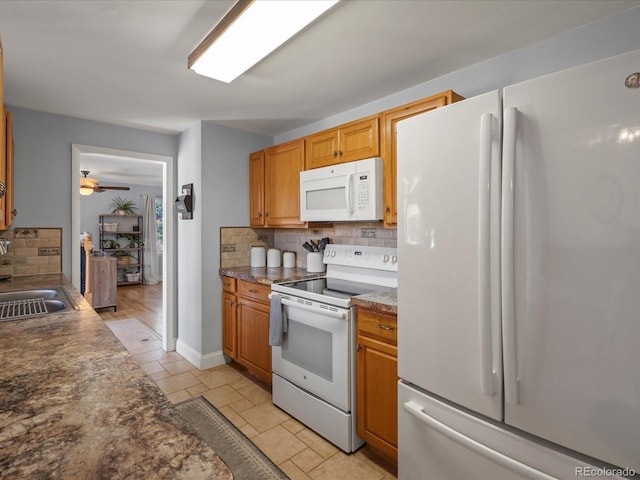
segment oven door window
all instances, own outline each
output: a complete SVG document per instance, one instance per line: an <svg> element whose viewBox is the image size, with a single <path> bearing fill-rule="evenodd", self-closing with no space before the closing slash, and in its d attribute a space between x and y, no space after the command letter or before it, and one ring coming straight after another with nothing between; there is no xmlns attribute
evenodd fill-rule
<svg viewBox="0 0 640 480"><path fill-rule="evenodd" d="M288 323L281 347L273 347L272 354L273 371L297 386L321 398L346 412L351 411L349 379L351 343L350 320L349 310L345 310L348 318L344 319L309 311L302 307L286 306Z"/></svg>

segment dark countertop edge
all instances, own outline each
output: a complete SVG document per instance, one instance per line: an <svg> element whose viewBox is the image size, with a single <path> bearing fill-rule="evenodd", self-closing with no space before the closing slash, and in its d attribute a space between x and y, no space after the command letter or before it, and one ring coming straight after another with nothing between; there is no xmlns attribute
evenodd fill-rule
<svg viewBox="0 0 640 480"><path fill-rule="evenodd" d="M219 268L219 276L227 276L256 283L269 285L276 283L322 277L325 273L315 273L309 272L305 269L301 268L286 268L280 267L276 268L256 267L232 267L228 268Z"/></svg>

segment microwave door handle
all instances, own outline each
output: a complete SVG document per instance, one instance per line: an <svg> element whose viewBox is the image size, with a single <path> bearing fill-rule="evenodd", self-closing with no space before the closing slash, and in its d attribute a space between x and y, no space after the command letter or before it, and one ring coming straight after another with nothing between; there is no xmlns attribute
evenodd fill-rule
<svg viewBox="0 0 640 480"><path fill-rule="evenodd" d="M352 184L351 180L353 175L354 174L350 173L348 174L347 175L347 179L345 193L345 197L347 209L348 213L353 213L352 196Z"/></svg>

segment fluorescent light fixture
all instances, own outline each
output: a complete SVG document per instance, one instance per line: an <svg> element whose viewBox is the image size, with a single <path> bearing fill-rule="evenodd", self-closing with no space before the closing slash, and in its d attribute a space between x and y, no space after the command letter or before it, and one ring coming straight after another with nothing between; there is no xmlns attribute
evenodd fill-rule
<svg viewBox="0 0 640 480"><path fill-rule="evenodd" d="M188 66L196 73L229 83L261 60L334 5L339 0L239 0L229 12L188 57Z"/></svg>

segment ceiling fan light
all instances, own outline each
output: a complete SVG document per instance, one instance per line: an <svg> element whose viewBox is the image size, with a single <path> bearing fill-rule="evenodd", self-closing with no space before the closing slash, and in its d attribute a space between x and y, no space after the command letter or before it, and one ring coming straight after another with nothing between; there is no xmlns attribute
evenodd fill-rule
<svg viewBox="0 0 640 480"><path fill-rule="evenodd" d="M339 0L304 0L300 1L290 0L256 0L246 5L246 1L237 2L238 11L231 10L205 39L191 54L188 62L189 68L199 74L229 83L246 71L284 43L335 4Z"/></svg>
<svg viewBox="0 0 640 480"><path fill-rule="evenodd" d="M88 186L81 186L80 189L80 195L87 196L92 194L93 192L93 188Z"/></svg>

